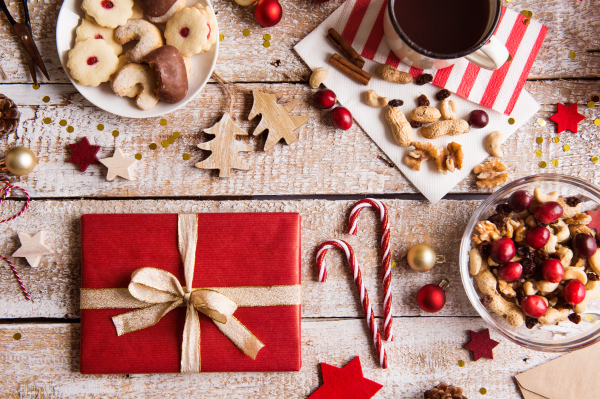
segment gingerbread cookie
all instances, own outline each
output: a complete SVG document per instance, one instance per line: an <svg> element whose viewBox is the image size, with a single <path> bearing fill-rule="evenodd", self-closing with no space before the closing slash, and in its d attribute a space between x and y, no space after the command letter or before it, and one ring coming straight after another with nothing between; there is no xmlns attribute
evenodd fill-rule
<svg viewBox="0 0 600 399"><path fill-rule="evenodd" d="M182 9L186 6L186 0L139 0L140 5L151 22L158 23L165 23L178 11Z"/></svg>
<svg viewBox="0 0 600 399"><path fill-rule="evenodd" d="M103 40L99 40L91 38L76 43L74 47L69 52L67 66L73 78L82 85L97 86L101 83L109 81L111 75L117 71L119 60L112 47Z"/></svg>
<svg viewBox="0 0 600 399"><path fill-rule="evenodd" d="M175 47L186 57L208 51L216 41L218 36L218 32L216 19L211 9L204 8L203 6L196 4L188 9L187 7L175 13L173 17L166 23L165 37L168 44Z"/></svg>
<svg viewBox="0 0 600 399"><path fill-rule="evenodd" d="M119 43L124 44L132 40L139 40L139 41L134 48L127 52L127 56L134 62L141 62L144 56L163 45L163 40L162 35L158 28L151 23L141 19L137 19L135 20L130 20L124 25L118 27L115 31L115 38Z"/></svg>
<svg viewBox="0 0 600 399"><path fill-rule="evenodd" d="M139 87L136 96L136 104L140 109L145 110L152 108L157 104L158 98L155 94L157 82L156 77L150 66L142 64L137 64L131 63L126 65L118 71L111 85L114 92L121 97L130 95L136 87Z"/></svg>
<svg viewBox="0 0 600 399"><path fill-rule="evenodd" d="M103 40L107 42L113 49L117 56L121 54L122 50L122 45L115 40L114 35L114 29L109 28L100 26L84 18L81 23L76 30L76 42L78 42L91 38Z"/></svg>
<svg viewBox="0 0 600 399"><path fill-rule="evenodd" d="M82 8L86 13L87 16L93 18L94 22L101 26L112 28L125 24L131 17L133 14L133 0L83 0Z"/></svg>

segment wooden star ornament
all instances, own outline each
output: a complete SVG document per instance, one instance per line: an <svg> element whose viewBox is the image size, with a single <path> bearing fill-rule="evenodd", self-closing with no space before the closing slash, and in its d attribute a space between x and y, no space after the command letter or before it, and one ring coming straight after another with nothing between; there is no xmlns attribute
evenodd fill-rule
<svg viewBox="0 0 600 399"><path fill-rule="evenodd" d="M471 341L465 345L465 348L473 352L474 360L476 361L480 359L481 357L485 357L489 359L493 359L493 350L500 342L490 339L489 329L486 329L479 333L470 330Z"/></svg>
<svg viewBox="0 0 600 399"><path fill-rule="evenodd" d="M359 357L356 357L341 369L322 362L321 364L323 379L323 385L316 390L308 399L370 399L384 386L371 380L364 378Z"/></svg>
<svg viewBox="0 0 600 399"><path fill-rule="evenodd" d="M36 267L40 264L41 256L54 253L54 251L44 243L45 235L45 231L41 231L33 236L23 232L19 232L18 236L21 243L21 247L11 255L14 257L24 257L31 267Z"/></svg>
<svg viewBox="0 0 600 399"><path fill-rule="evenodd" d="M569 107L559 103L557 105L557 113L550 117L549 119L557 123L557 133L560 133L566 130L569 130L574 133L578 133L578 123L586 118L577 112L577 103L571 104Z"/></svg>
<svg viewBox="0 0 600 399"><path fill-rule="evenodd" d="M69 144L72 154L67 162L77 164L82 172L85 172L89 165L93 164L97 164L99 160L96 155L100 148L100 146L92 145L88 141L87 137L83 137L77 144Z"/></svg>
<svg viewBox="0 0 600 399"><path fill-rule="evenodd" d="M139 161L131 158L125 157L121 149L116 149L112 157L101 159L99 161L108 168L107 177L107 181L113 181L116 176L119 176L128 180L135 180L135 176L133 170L134 165Z"/></svg>

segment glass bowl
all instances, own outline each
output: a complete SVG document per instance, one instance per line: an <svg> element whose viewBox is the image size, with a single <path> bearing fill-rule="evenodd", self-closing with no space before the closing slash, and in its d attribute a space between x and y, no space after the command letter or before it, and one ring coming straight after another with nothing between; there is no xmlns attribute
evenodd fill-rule
<svg viewBox="0 0 600 399"><path fill-rule="evenodd" d="M483 202L471 218L462 238L460 250L460 270L462 282L470 302L484 320L495 330L513 342L528 348L541 351L562 352L583 348L600 340L600 299L590 303L579 324L575 324L568 320L555 326L543 326L537 325L532 329L528 329L524 324L520 327L514 327L508 324L504 319L482 305L476 284L469 272L469 252L471 248L471 237L475 231L475 225L493 214L496 205L507 202L509 196L515 191L523 189L528 190L532 193L537 186L547 193L554 191L558 191L562 197L575 196L581 198L580 212L597 209L600 204L600 189L584 180L574 177L556 174L540 174L519 179L502 187Z"/></svg>

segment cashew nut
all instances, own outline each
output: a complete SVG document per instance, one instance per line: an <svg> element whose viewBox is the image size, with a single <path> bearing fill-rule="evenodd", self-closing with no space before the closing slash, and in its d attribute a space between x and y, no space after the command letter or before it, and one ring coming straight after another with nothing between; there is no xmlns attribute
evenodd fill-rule
<svg viewBox="0 0 600 399"><path fill-rule="evenodd" d="M579 280L583 285L587 284L588 279L586 273L582 270L578 268L574 267L566 267L565 266L564 271L563 281L568 280L573 280L575 279Z"/></svg>
<svg viewBox="0 0 600 399"><path fill-rule="evenodd" d="M548 253L549 254L555 253L556 251L556 245L558 241L556 236L552 234L551 234L545 246L544 247L544 251Z"/></svg>
<svg viewBox="0 0 600 399"><path fill-rule="evenodd" d="M562 242L566 240L570 237L570 232L568 227L564 222L562 219L559 219L557 223L551 225L555 231L554 233L557 238L557 242Z"/></svg>
<svg viewBox="0 0 600 399"><path fill-rule="evenodd" d="M548 303L548 306L553 307L557 304L558 301L558 297L554 297L550 298L550 299Z"/></svg>
<svg viewBox="0 0 600 399"><path fill-rule="evenodd" d="M534 190L534 198L540 203L548 202L553 201L557 201L559 197L559 192L557 191L552 192L548 194L544 193L538 186Z"/></svg>
<svg viewBox="0 0 600 399"><path fill-rule="evenodd" d="M376 76L383 80L390 82L403 84L407 84L413 82L413 77L409 73L397 70L393 65L383 64L377 68L376 72Z"/></svg>
<svg viewBox="0 0 600 399"><path fill-rule="evenodd" d="M495 277L489 270L488 266L484 263L481 268L480 272L474 277L480 291L485 295L492 297L492 301L489 305L490 309L498 315L503 318L511 325L517 327L521 326L525 320L525 315L519 306L514 303L506 301L496 290L496 286L497 282Z"/></svg>
<svg viewBox="0 0 600 399"><path fill-rule="evenodd" d="M505 281L501 279L498 279L498 287L499 291L507 297L512 298L512 297L516 297L516 293L512 287Z"/></svg>
<svg viewBox="0 0 600 399"><path fill-rule="evenodd" d="M127 52L126 54L132 61L137 63L141 62L146 55L163 45L163 38L161 32L156 26L149 22L141 19L136 19L134 20L130 20L124 25L120 26L115 30L114 37L119 43L124 44L134 40L139 40L135 47Z"/></svg>
<svg viewBox="0 0 600 399"><path fill-rule="evenodd" d="M441 117L441 113L437 108L429 106L421 106L414 109L411 113L411 119L418 122L429 123L437 121Z"/></svg>
<svg viewBox="0 0 600 399"><path fill-rule="evenodd" d="M317 67L312 73L309 80L309 84L311 88L316 89L321 85L321 83L327 79L329 75L329 73L327 69L323 67Z"/></svg>
<svg viewBox="0 0 600 399"><path fill-rule="evenodd" d="M595 254L591 257L588 259L590 266L593 270L593 271L599 275L600 275L600 250L596 250Z"/></svg>
<svg viewBox="0 0 600 399"><path fill-rule="evenodd" d="M453 100L449 99L444 99L441 104L440 108L442 117L447 120L455 120L456 104Z"/></svg>
<svg viewBox="0 0 600 399"><path fill-rule="evenodd" d="M527 296L534 295L539 291L534 287L535 280L528 280L523 284L523 288Z"/></svg>
<svg viewBox="0 0 600 399"><path fill-rule="evenodd" d="M562 264L564 268L569 266L573 257L573 253L571 249L565 246L561 246L561 247L557 249L556 253L559 255L561 264Z"/></svg>
<svg viewBox="0 0 600 399"><path fill-rule="evenodd" d="M491 257L488 257L487 262L489 266L499 266L499 264L493 261Z"/></svg>
<svg viewBox="0 0 600 399"><path fill-rule="evenodd" d="M389 101L387 97L383 97L378 95L375 91L376 90L370 90L366 92L365 93L365 100L366 104L372 107L380 108L385 106L387 105Z"/></svg>
<svg viewBox="0 0 600 399"><path fill-rule="evenodd" d="M573 217L579 213L579 204L576 205L572 207L568 205L566 200L563 197L559 197L557 201L561 206L563 209L563 213L561 216L562 219L568 219Z"/></svg>
<svg viewBox="0 0 600 399"><path fill-rule="evenodd" d="M583 301L579 304L575 305L573 309L575 313L583 313L586 311L588 303L600 297L600 291L595 290L591 290L587 291L586 289L586 295Z"/></svg>
<svg viewBox="0 0 600 399"><path fill-rule="evenodd" d="M399 107L394 107L388 106L386 110L385 117L392 130L392 133L395 140L400 146L405 147L410 146L413 141L413 131L411 126L404 114Z"/></svg>
<svg viewBox="0 0 600 399"><path fill-rule="evenodd" d="M498 157L503 157L503 151L501 146L504 139L503 134L499 131L494 131L487 136L486 143L486 149L491 156Z"/></svg>
<svg viewBox="0 0 600 399"><path fill-rule="evenodd" d="M158 98L154 95L157 84L155 74L147 64L136 64L132 63L126 65L117 72L111 85L114 92L121 97L127 95L136 85L140 85L141 89L136 96L136 104L140 109L145 110L152 108L157 104Z"/></svg>
<svg viewBox="0 0 600 399"><path fill-rule="evenodd" d="M586 291L595 290L600 286L600 281L595 281L589 280L585 285Z"/></svg>
<svg viewBox="0 0 600 399"><path fill-rule="evenodd" d="M456 120L445 120L436 122L428 126L420 128L420 131L424 138L433 139L440 137L444 135L449 135L453 136L460 135L466 133L471 129L467 121L460 119Z"/></svg>
<svg viewBox="0 0 600 399"><path fill-rule="evenodd" d="M469 253L469 271L471 275L475 275L478 274L481 268L482 262L482 258L477 248L473 248Z"/></svg>
<svg viewBox="0 0 600 399"><path fill-rule="evenodd" d="M576 263L572 266L574 267L581 268L579 269L585 270L585 269L587 265L587 260L582 258L576 258Z"/></svg>
<svg viewBox="0 0 600 399"><path fill-rule="evenodd" d="M536 289L542 293L543 294L547 294L552 292L558 288L559 284L560 283L552 283L546 280L541 280L536 282Z"/></svg>
<svg viewBox="0 0 600 399"><path fill-rule="evenodd" d="M548 308L546 312L543 316L538 319L539 325L553 325L561 322L567 320L568 316L570 313L570 309L561 309L559 310L555 308Z"/></svg>

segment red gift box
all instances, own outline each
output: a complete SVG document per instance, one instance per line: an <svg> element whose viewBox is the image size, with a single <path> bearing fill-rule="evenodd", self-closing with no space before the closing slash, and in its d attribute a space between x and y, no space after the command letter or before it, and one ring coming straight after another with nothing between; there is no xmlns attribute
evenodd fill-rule
<svg viewBox="0 0 600 399"><path fill-rule="evenodd" d="M127 289L135 270L150 267L170 272L185 287L184 271L178 247L178 214L114 214L100 215L90 214L81 217L82 256L81 373L100 374L116 374L180 372L180 365L186 308L178 307L168 313L153 326L118 336L111 317L133 310L129 308L83 308L83 292L100 293L118 288ZM198 214L197 240L192 288L211 287L256 287L295 286L300 284L300 215L291 213L222 213L218 214ZM200 359L202 372L279 371L299 371L301 366L300 329L301 309L298 305L238 307L233 316L265 345L254 360L243 353L215 326L215 322L200 313Z"/></svg>

